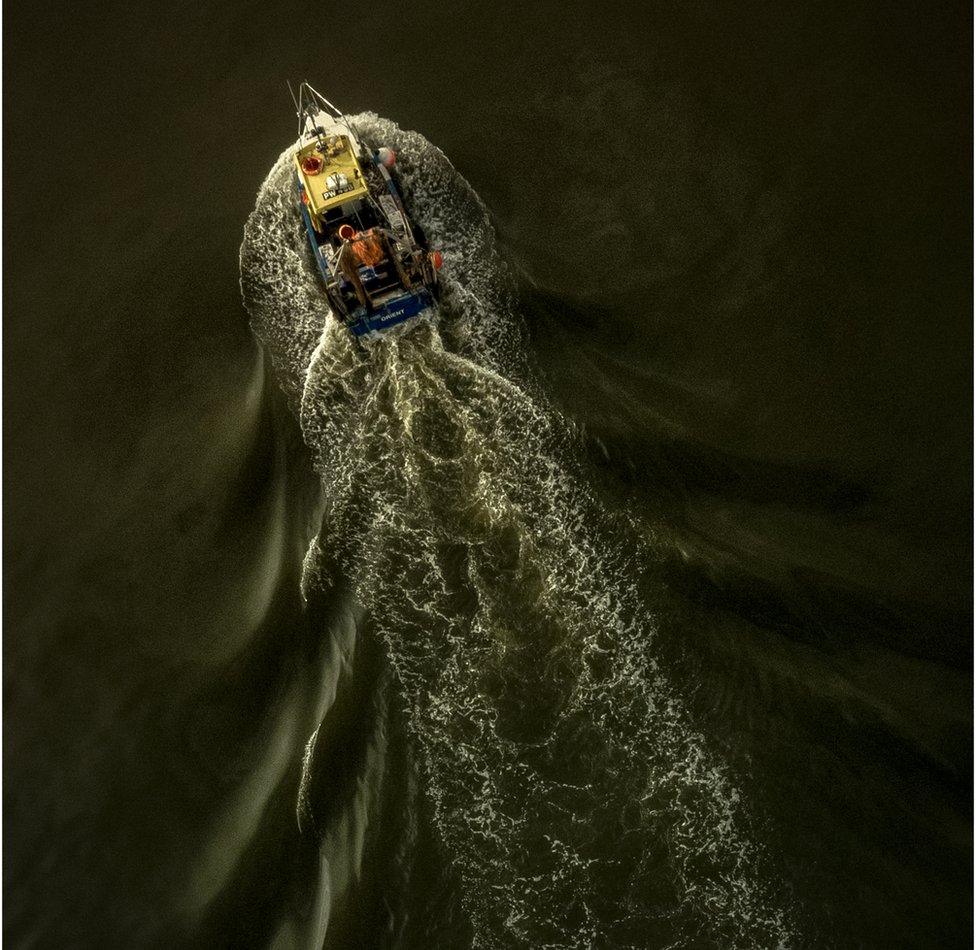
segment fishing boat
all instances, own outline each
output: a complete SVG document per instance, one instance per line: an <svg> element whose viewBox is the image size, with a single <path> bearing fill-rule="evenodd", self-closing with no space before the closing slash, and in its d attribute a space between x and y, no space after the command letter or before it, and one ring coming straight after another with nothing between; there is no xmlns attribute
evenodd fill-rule
<svg viewBox="0 0 976 950"><path fill-rule="evenodd" d="M299 206L311 248L332 313L357 337L378 337L393 328L435 312L442 255L430 249L421 228L410 221L395 175L396 155L390 147L368 148L341 112L305 82L294 97L300 126L298 146L294 154L295 180Z"/></svg>

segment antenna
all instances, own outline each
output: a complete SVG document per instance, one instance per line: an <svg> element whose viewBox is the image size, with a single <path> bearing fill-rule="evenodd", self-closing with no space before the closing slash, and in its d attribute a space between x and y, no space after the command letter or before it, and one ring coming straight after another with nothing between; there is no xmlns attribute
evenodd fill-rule
<svg viewBox="0 0 976 950"><path fill-rule="evenodd" d="M306 82L303 85L322 103L332 110L336 117L341 118L343 115L342 111L335 106L328 100Z"/></svg>
<svg viewBox="0 0 976 950"><path fill-rule="evenodd" d="M322 145L322 128L314 124L314 116L324 108L330 111L335 119L343 119L343 113L323 96L310 86L307 82L303 82L299 85L297 97L290 83L286 82L295 105L299 123L299 137L306 133L314 133Z"/></svg>
<svg viewBox="0 0 976 950"><path fill-rule="evenodd" d="M296 110L296 116L299 122L299 136L302 132L302 115L300 103L291 85L290 81L286 81L291 96Z"/></svg>

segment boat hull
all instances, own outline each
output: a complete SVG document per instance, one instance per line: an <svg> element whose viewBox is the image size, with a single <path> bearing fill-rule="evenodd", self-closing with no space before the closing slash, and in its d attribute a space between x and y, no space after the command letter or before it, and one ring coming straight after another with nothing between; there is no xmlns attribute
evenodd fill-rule
<svg viewBox="0 0 976 950"><path fill-rule="evenodd" d="M414 293L407 293L372 309L369 313L364 308L360 308L352 314L352 318L346 325L355 337L367 337L380 335L394 327L420 317L429 311L433 311L436 305L433 297L428 290L423 289Z"/></svg>

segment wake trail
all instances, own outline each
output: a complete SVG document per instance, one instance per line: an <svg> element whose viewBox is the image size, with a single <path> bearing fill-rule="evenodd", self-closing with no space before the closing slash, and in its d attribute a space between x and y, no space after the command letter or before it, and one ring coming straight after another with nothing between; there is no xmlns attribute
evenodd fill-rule
<svg viewBox="0 0 976 950"><path fill-rule="evenodd" d="M242 253L242 289L257 334L270 352L321 477L328 511L306 556L302 584L306 593L347 579L390 660L440 837L458 868L477 947L786 946L794 942L787 906L764 877L755 826L724 765L708 748L654 657L655 625L636 588L646 553L621 517L605 510L582 476L577 435L549 402L529 367L523 322L484 207L446 158L422 137L369 114L354 119L364 139L394 147L415 216L445 255L443 319L362 347L329 316L293 203L288 151L271 171L248 223Z"/></svg>

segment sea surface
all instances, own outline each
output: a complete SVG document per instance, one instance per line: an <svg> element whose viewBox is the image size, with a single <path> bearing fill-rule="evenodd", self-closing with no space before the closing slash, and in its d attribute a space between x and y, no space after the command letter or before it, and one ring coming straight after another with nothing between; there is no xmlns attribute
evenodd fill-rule
<svg viewBox="0 0 976 950"><path fill-rule="evenodd" d="M4 46L4 943L13 948L885 948L966 948L972 939L972 9L961 4L825 6L814 4L392 4L382 0L360 9L218 2L6 7ZM445 260L439 318L375 343L356 344L329 315L294 203L287 155L298 130L285 82L306 79L348 112L365 141L394 148L409 207Z"/></svg>

